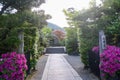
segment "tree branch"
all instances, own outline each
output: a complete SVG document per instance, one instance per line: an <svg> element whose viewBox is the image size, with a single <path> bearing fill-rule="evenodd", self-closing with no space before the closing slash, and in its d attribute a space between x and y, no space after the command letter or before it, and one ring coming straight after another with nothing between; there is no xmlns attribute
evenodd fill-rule
<svg viewBox="0 0 120 80"><path fill-rule="evenodd" d="M3 6L0 12L0 15L2 15L6 9L10 6L10 4L6 4L8 5Z"/></svg>

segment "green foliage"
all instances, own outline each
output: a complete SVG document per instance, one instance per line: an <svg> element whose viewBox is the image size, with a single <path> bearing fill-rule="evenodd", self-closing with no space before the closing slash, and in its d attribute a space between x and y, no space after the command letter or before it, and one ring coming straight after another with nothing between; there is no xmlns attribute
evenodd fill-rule
<svg viewBox="0 0 120 80"><path fill-rule="evenodd" d="M102 3L105 5L102 6L104 9L103 13L104 11L105 15L101 16L104 18L104 21L110 22L108 23L110 24L106 24L105 33L106 31L107 37L107 43L110 44L118 46L120 46L120 41L119 43L120 38L119 31L120 26L118 25L120 25L119 20L120 22L120 16L119 18L120 14L120 10L119 12L120 7L119 3L120 5L120 1L118 0L106 0ZM107 16L110 18L105 18L103 17L106 17Z"/></svg>
<svg viewBox="0 0 120 80"><path fill-rule="evenodd" d="M37 56L39 55L35 54L35 49L30 49L30 56L31 54L30 59L30 67L33 69L35 69L35 67L37 63Z"/></svg>
<svg viewBox="0 0 120 80"><path fill-rule="evenodd" d="M7 37L5 40L6 44L13 48L18 48L19 43L20 43L19 39L15 36L10 36L12 37ZM14 43L14 44L13 45L13 43Z"/></svg>
<svg viewBox="0 0 120 80"><path fill-rule="evenodd" d="M68 54L73 54L74 55L78 54L78 48L77 37L76 28L70 27L65 29L67 33L66 36L65 44L66 48Z"/></svg>
<svg viewBox="0 0 120 80"><path fill-rule="evenodd" d="M43 44L42 42L43 46L45 46L45 47L50 45L50 41L52 40L52 29L48 27L43 27L45 28L42 28L41 32L42 36Z"/></svg>
<svg viewBox="0 0 120 80"><path fill-rule="evenodd" d="M97 28L96 21L96 17L92 16L94 15L98 17L96 14L96 8L91 7L91 9L81 11L77 12L79 11L75 11L71 14L73 14L73 16L71 16L71 21L73 25L74 25L76 30L74 30L74 34L75 32L77 36L78 37L73 39L79 40L78 41L79 51L81 55L82 62L84 63L85 67L88 66L89 66L88 63L88 57L89 49L90 51L93 45L98 45L98 37L97 39L98 35L98 31L99 29Z"/></svg>
<svg viewBox="0 0 120 80"><path fill-rule="evenodd" d="M78 45L77 32L76 34L77 30L76 24L77 24L73 19L78 13L78 11L75 11L74 8L70 8L67 10L63 10L63 11L67 18L66 18L70 27L68 28L66 27L65 29L67 34L66 35L65 45L67 50L68 54L78 55L79 54Z"/></svg>
<svg viewBox="0 0 120 80"><path fill-rule="evenodd" d="M39 45L41 46L39 47L38 48L38 52L40 56L43 54L45 53L43 53L44 51L44 46Z"/></svg>
<svg viewBox="0 0 120 80"><path fill-rule="evenodd" d="M41 4L45 2L45 0L0 0L0 4L2 5L1 8L2 6L0 13L1 14L5 13L5 12L9 13L14 9L15 9L19 12L21 12L25 10L29 10L33 7L37 7L41 5Z"/></svg>
<svg viewBox="0 0 120 80"><path fill-rule="evenodd" d="M0 24L0 51L1 51L0 53L4 53L14 51L18 51L19 45L21 42L18 37L18 35L19 31L23 31L24 33L24 50L25 54L29 52L31 55L30 64L32 68L35 68L35 66L37 62L38 57L42 54L44 47L40 44L42 43L41 38L42 35L40 34L41 30L41 28L43 28L46 24L46 19L47 19L45 14L44 13L40 13L27 11L22 11L24 12L20 12L15 14L4 15L0 16L0 21L1 19Z"/></svg>
<svg viewBox="0 0 120 80"><path fill-rule="evenodd" d="M94 29L94 25L87 25L83 27L80 26L80 28L78 32L79 35L78 36L79 40L78 38L80 44L79 45L79 49L81 56L82 62L86 65L84 66L88 66L88 56L89 50L91 50L93 46L98 44L98 31L95 27Z"/></svg>
<svg viewBox="0 0 120 80"><path fill-rule="evenodd" d="M72 20L74 19L73 18L77 15L78 15L78 11L75 11L74 8L68 8L68 10L66 10L64 9L63 11L66 16L66 19L70 27L72 27L76 26L76 22Z"/></svg>
<svg viewBox="0 0 120 80"><path fill-rule="evenodd" d="M61 40L59 42L60 47L61 46L65 46L65 39Z"/></svg>
<svg viewBox="0 0 120 80"><path fill-rule="evenodd" d="M25 44L24 42L24 47L26 54L29 50L30 51L31 57L30 62L30 66L33 68L31 69L35 69L35 67L37 62L37 58L38 59L41 54L42 56L42 54L44 47L39 43L41 43L40 36L41 36L38 28L36 27L32 27L34 28L26 29L24 31L24 36L25 34L24 40Z"/></svg>
<svg viewBox="0 0 120 80"><path fill-rule="evenodd" d="M1 29L0 32L1 36L0 37L1 37L0 42L0 48L1 52L0 53L3 53L9 51L7 52L16 51L17 50L20 43L20 41L18 37L19 36L15 34L19 34L15 31L17 30L12 30L8 32L8 30L6 29ZM7 35L3 35L7 33L8 33ZM4 32L3 33L3 31L4 31Z"/></svg>
<svg viewBox="0 0 120 80"><path fill-rule="evenodd" d="M52 30L52 29L48 27L44 27L44 29L43 27L41 31L43 36L47 38L51 38Z"/></svg>
<svg viewBox="0 0 120 80"><path fill-rule="evenodd" d="M96 2L97 1L93 0L91 2L90 8L88 9L86 9L79 11L72 10L72 12L70 15L66 10L65 13L66 14L68 18L67 19L70 24L72 23L71 27L72 26L76 26L74 27L79 30L77 32L79 44L79 49L81 56L82 62L86 65L84 66L88 66L88 55L87 55L93 46L98 45L98 37L99 39L98 34L99 30L104 30L107 37L107 44L111 44L115 45L120 46L120 37L119 33L120 25L120 16L119 18L120 14L120 1L118 0L101 0L102 2L102 4L98 6L97 7Z"/></svg>
<svg viewBox="0 0 120 80"><path fill-rule="evenodd" d="M120 34L119 29L120 31L120 25L119 21L120 21L119 19L117 19L113 22L112 23L112 24L106 28L107 38L108 43L113 45L120 46L120 41L119 43L120 39Z"/></svg>

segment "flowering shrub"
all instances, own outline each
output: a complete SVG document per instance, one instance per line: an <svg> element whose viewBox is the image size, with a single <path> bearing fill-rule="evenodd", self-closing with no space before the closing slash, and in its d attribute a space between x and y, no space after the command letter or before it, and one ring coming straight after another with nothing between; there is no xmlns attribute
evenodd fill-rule
<svg viewBox="0 0 120 80"><path fill-rule="evenodd" d="M24 72L27 70L26 59L24 55L25 54L17 54L16 52L12 52L10 53L2 54L0 61L0 80L2 79L3 80L24 80Z"/></svg>
<svg viewBox="0 0 120 80"><path fill-rule="evenodd" d="M105 77L108 73L109 76L113 76L117 75L118 72L120 72L120 48L119 48L115 46L107 46L107 49L105 50L104 51L101 55L100 53L100 59L102 64L100 65L100 69L105 73L104 75Z"/></svg>
<svg viewBox="0 0 120 80"><path fill-rule="evenodd" d="M103 72L103 76L108 77L113 77L117 75L120 75L120 48L119 48L115 46L113 46L107 45L107 47L104 51L104 52L100 54L100 62L101 62L100 66L99 66L101 71ZM92 48L92 51L96 53L100 52L99 51L99 47L97 46L96 46Z"/></svg>
<svg viewBox="0 0 120 80"><path fill-rule="evenodd" d="M99 51L99 46L96 46L92 48L92 51L96 53L100 52Z"/></svg>

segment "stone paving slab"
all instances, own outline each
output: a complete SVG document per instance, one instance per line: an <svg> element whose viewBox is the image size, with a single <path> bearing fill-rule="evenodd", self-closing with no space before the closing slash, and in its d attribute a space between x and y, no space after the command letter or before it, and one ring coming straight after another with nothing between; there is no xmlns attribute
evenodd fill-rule
<svg viewBox="0 0 120 80"><path fill-rule="evenodd" d="M65 54L49 54L48 60L46 64L46 66L44 70L43 77L42 75L42 80L82 80L80 76L78 74L67 61L64 57Z"/></svg>
<svg viewBox="0 0 120 80"><path fill-rule="evenodd" d="M91 72L90 69L84 69L84 65L81 60L81 57L79 56L68 55L64 55L65 58L68 62L74 69L75 71L76 69L76 71L80 76L83 80L101 80ZM78 78L78 80L79 80L79 79Z"/></svg>

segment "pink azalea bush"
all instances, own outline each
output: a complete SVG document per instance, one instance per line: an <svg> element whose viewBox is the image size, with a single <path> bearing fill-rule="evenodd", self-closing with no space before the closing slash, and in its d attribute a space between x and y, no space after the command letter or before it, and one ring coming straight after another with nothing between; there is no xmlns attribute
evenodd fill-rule
<svg viewBox="0 0 120 80"><path fill-rule="evenodd" d="M118 74L116 73L120 73L120 48L119 48L115 46L113 46L107 45L107 49L105 49L103 53L100 54L100 62L101 62L100 66L99 66L101 71L103 72L103 76L108 76L108 75L112 77L116 75ZM92 48L92 51L96 53L98 53L99 49L99 48L100 47L96 46Z"/></svg>
<svg viewBox="0 0 120 80"><path fill-rule="evenodd" d="M99 51L99 46L96 46L92 48L92 51L96 53L100 52Z"/></svg>
<svg viewBox="0 0 120 80"><path fill-rule="evenodd" d="M12 52L10 53L2 54L0 61L0 80L24 80L24 72L27 70L26 59L24 54L17 54L16 52Z"/></svg>
<svg viewBox="0 0 120 80"><path fill-rule="evenodd" d="M115 46L107 46L107 49L105 50L104 51L101 55L100 53L100 60L102 64L101 63L100 68L105 74L103 75L107 75L107 74L111 76L114 76L118 73L116 72L120 72L120 48L119 48Z"/></svg>

